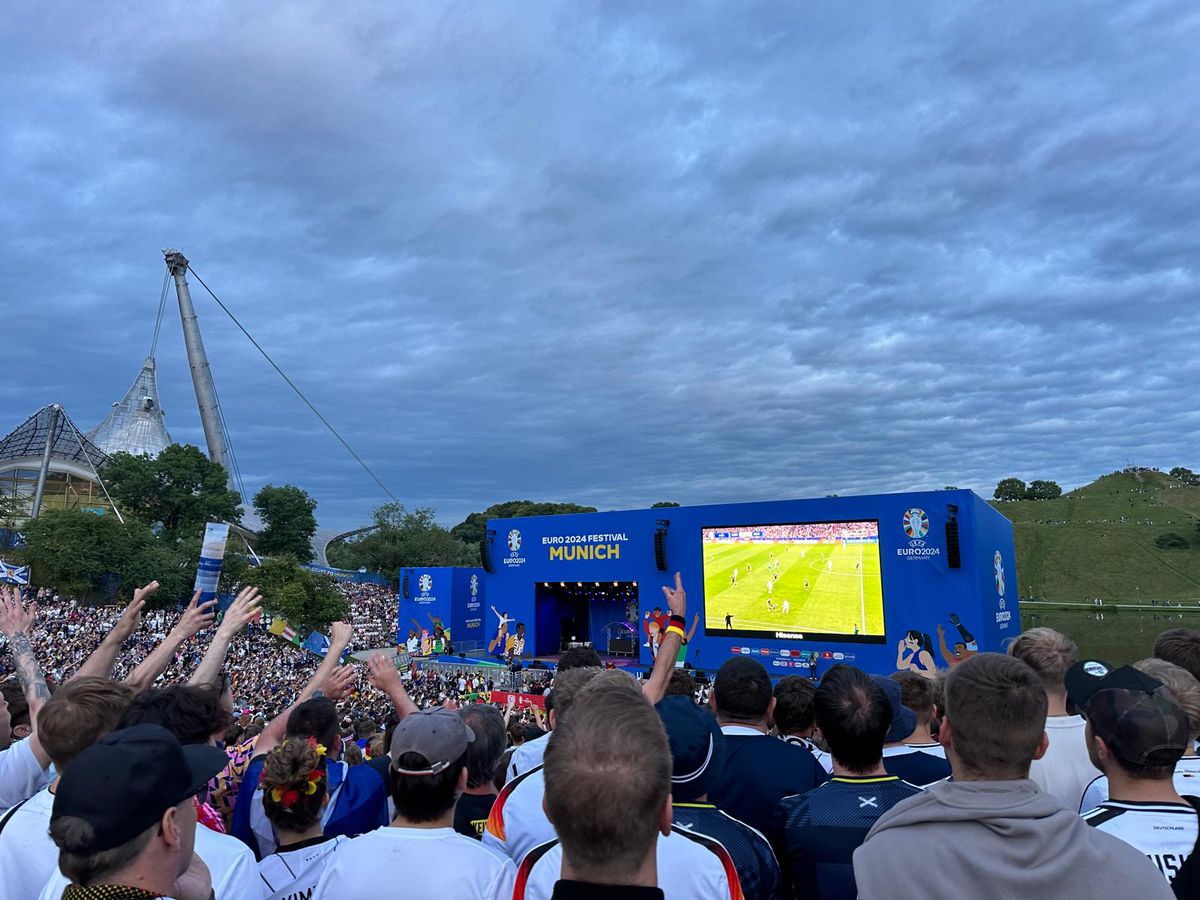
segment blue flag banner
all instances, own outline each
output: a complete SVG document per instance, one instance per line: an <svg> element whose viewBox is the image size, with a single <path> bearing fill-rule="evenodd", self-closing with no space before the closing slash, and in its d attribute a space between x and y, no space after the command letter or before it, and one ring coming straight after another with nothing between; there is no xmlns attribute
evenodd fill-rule
<svg viewBox="0 0 1200 900"><path fill-rule="evenodd" d="M24 586L29 584L29 566L17 566L0 560L0 582L16 585Z"/></svg>
<svg viewBox="0 0 1200 900"><path fill-rule="evenodd" d="M330 646L330 639L326 636L316 631L311 632L302 645L303 648L317 655L324 657Z"/></svg>
<svg viewBox="0 0 1200 900"><path fill-rule="evenodd" d="M200 604L215 599L230 526L226 523L207 523L193 591L201 591Z"/></svg>

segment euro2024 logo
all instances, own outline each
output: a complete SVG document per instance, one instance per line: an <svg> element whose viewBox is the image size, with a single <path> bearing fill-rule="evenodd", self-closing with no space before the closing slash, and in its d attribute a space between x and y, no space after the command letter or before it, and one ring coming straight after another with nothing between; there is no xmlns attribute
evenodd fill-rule
<svg viewBox="0 0 1200 900"><path fill-rule="evenodd" d="M469 586L471 595L474 599L478 594L478 589L479 585L478 576L473 574L470 578Z"/></svg>
<svg viewBox="0 0 1200 900"><path fill-rule="evenodd" d="M994 575L996 587L999 595L1002 599L1001 602L1003 605L1003 600L1006 588L1005 583L1005 576L1002 555L998 549L994 554Z"/></svg>
<svg viewBox="0 0 1200 900"><path fill-rule="evenodd" d="M903 525L905 533L910 539L910 546L919 547L925 545L923 540L929 529L929 520L924 510L917 508L913 508L906 511L903 517Z"/></svg>
<svg viewBox="0 0 1200 900"><path fill-rule="evenodd" d="M507 537L507 542L510 552L514 555L520 551L521 545L521 535L519 530L514 528L509 531Z"/></svg>
<svg viewBox="0 0 1200 900"><path fill-rule="evenodd" d="M431 590L432 584L432 577L427 573L421 575L418 582L419 589L423 593L427 593Z"/></svg>

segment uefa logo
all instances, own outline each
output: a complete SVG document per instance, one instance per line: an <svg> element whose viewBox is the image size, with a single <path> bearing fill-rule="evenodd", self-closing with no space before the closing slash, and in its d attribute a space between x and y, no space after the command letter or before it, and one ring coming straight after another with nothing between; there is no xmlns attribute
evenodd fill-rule
<svg viewBox="0 0 1200 900"><path fill-rule="evenodd" d="M515 554L521 549L521 535L518 529L513 529L508 532L507 539L507 543L510 551Z"/></svg>
<svg viewBox="0 0 1200 900"><path fill-rule="evenodd" d="M925 537L929 529L929 520L925 512L917 507L907 510L903 517L903 525L906 535L911 539L920 539Z"/></svg>
<svg viewBox="0 0 1200 900"><path fill-rule="evenodd" d="M427 573L421 575L418 582L419 589L424 593L428 593L431 589L432 585L432 577Z"/></svg>
<svg viewBox="0 0 1200 900"><path fill-rule="evenodd" d="M469 584L470 592L473 597L477 596L479 584L477 575L472 575Z"/></svg>
<svg viewBox="0 0 1200 900"><path fill-rule="evenodd" d="M994 554L994 574L996 586L999 596L1003 598L1006 590L1004 568L1001 553L997 550Z"/></svg>

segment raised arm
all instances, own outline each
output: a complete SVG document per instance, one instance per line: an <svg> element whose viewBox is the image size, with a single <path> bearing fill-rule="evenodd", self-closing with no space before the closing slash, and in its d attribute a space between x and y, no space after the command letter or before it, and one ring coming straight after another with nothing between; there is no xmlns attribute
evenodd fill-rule
<svg viewBox="0 0 1200 900"><path fill-rule="evenodd" d="M287 719L297 706L313 697L319 689L324 696L332 700L340 699L348 694L357 681L357 673L353 666L340 666L340 656L349 645L353 631L351 624L337 621L332 624L330 647L318 668L292 704L275 717L264 729L255 744L255 755L268 752L283 741Z"/></svg>
<svg viewBox="0 0 1200 900"><path fill-rule="evenodd" d="M70 680L79 677L90 677L111 678L116 657L124 643L134 632L140 624L147 598L160 588L158 581L153 581L147 585L134 590L133 598L124 610L120 618L93 653L72 676Z"/></svg>
<svg viewBox="0 0 1200 900"><path fill-rule="evenodd" d="M674 589L664 586L663 590L670 613L670 623L662 637L650 679L643 686L643 693L652 704L656 704L663 697L677 658L684 634L683 627L686 623L686 594L683 587L681 575L676 572Z"/></svg>
<svg viewBox="0 0 1200 900"><path fill-rule="evenodd" d="M210 685L217 688L220 681L220 674L223 669L229 645L235 636L248 624L258 618L261 612L261 598L258 588L251 586L242 589L225 613L221 623L218 627L209 648L196 671L188 681L188 685Z"/></svg>
<svg viewBox="0 0 1200 900"><path fill-rule="evenodd" d="M958 661L951 653L946 643L944 629L940 622L936 627L938 638L939 650L946 663L951 666L955 665Z"/></svg>
<svg viewBox="0 0 1200 900"><path fill-rule="evenodd" d="M368 661L368 682L389 697L400 719L413 712L418 711L418 707L409 695L393 661L386 653L380 652L373 655Z"/></svg>
<svg viewBox="0 0 1200 900"><path fill-rule="evenodd" d="M30 746L38 762L44 769L50 765L50 758L40 743L36 728L38 713L43 705L50 697L49 690L29 639L37 614L36 601L24 609L19 590L0 585L0 632L6 636L9 650L23 692L28 703L30 719L34 726L30 739Z"/></svg>
<svg viewBox="0 0 1200 900"><path fill-rule="evenodd" d="M196 591L180 619L160 644L130 673L124 682L140 690L144 690L152 685L170 664L180 646L200 631L210 626L214 620L217 601L212 599L200 605L199 600L202 592Z"/></svg>

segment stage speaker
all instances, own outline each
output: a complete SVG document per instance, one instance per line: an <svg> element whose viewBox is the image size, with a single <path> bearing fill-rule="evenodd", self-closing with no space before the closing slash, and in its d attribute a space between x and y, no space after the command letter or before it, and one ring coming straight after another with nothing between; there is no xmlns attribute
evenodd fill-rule
<svg viewBox="0 0 1200 900"><path fill-rule="evenodd" d="M961 554L959 536L959 528L957 520L957 513L958 509L956 505L947 505L947 519L944 527L947 552L947 562L948 568L956 569L961 568Z"/></svg>
<svg viewBox="0 0 1200 900"><path fill-rule="evenodd" d="M665 545L665 541L669 520L664 520L657 521L654 542L656 566L659 571L667 571L668 567Z"/></svg>
<svg viewBox="0 0 1200 900"><path fill-rule="evenodd" d="M493 530L488 530L480 542L480 553L482 566L486 572L491 573L494 571L490 553L491 540L495 533Z"/></svg>
<svg viewBox="0 0 1200 900"><path fill-rule="evenodd" d="M411 597L409 583L409 577L407 573L403 576L402 583L402 594L405 599L410 599Z"/></svg>

